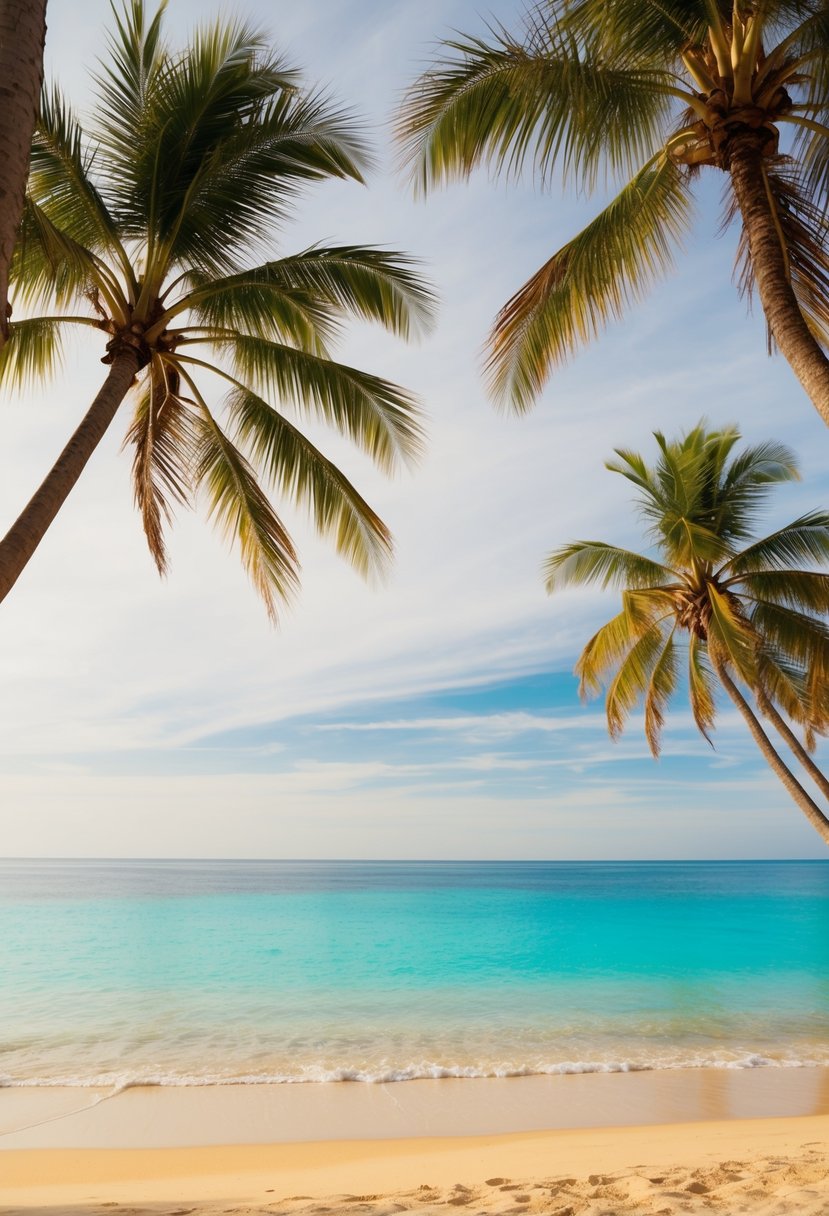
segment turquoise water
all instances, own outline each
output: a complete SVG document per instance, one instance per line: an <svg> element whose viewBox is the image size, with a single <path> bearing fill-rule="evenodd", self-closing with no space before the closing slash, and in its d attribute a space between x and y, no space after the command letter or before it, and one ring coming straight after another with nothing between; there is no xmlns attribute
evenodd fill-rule
<svg viewBox="0 0 829 1216"><path fill-rule="evenodd" d="M0 862L0 1084L199 1084L238 1081L369 1080L694 1066L736 1067L829 1064L829 862L727 863L4 862Z"/></svg>

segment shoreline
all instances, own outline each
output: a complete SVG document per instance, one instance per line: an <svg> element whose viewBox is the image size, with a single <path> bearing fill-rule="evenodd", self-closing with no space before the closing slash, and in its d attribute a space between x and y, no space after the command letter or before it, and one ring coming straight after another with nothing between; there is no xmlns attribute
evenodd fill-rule
<svg viewBox="0 0 829 1216"><path fill-rule="evenodd" d="M63 1087L0 1087L0 1155L13 1150L135 1150L241 1145L495 1136L601 1127L631 1127L829 1115L829 1068L725 1070L701 1069L470 1079L425 1079L391 1083L331 1082L298 1085L136 1086L117 1091Z"/></svg>

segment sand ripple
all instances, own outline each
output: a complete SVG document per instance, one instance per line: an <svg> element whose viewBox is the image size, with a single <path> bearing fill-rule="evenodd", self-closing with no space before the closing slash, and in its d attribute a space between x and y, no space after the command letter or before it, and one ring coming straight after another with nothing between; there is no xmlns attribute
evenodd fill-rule
<svg viewBox="0 0 829 1216"><path fill-rule="evenodd" d="M584 1177L556 1176L524 1179L495 1176L480 1182L461 1180L448 1187L433 1187L427 1180L413 1190L381 1194L342 1194L322 1198L305 1195L282 1196L269 1188L262 1203L228 1205L228 1201L139 1205L114 1202L55 1207L3 1208L4 1216L266 1216L394 1216L398 1213L417 1213L421 1216L446 1216L453 1208L473 1216L535 1216L625 1216L636 1213L660 1216L706 1213L738 1214L751 1212L752 1216L825 1216L829 1210L829 1149L821 1142L804 1143L797 1154L756 1156L750 1160L723 1160L696 1168L676 1166L659 1173L643 1167Z"/></svg>

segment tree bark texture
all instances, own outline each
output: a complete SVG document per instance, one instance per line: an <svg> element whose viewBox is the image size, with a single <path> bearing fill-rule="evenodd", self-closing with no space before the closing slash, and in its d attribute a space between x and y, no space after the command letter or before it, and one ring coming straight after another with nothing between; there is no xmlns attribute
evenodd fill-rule
<svg viewBox="0 0 829 1216"><path fill-rule="evenodd" d="M734 135L729 143L728 169L747 238L757 291L771 332L778 347L824 420L829 426L829 361L807 325L790 282L785 258L765 184L759 138L756 132Z"/></svg>
<svg viewBox="0 0 829 1216"><path fill-rule="evenodd" d="M6 341L8 318L8 275L24 201L33 131L37 115L43 76L46 0L0 0L0 350Z"/></svg>
<svg viewBox="0 0 829 1216"><path fill-rule="evenodd" d="M84 418L66 445L44 481L0 543L0 602L8 594L32 556L107 430L132 383L139 366L137 353L129 349L117 355L102 387Z"/></svg>
<svg viewBox="0 0 829 1216"><path fill-rule="evenodd" d="M747 724L750 732L771 769L775 773L794 801L826 844L829 845L829 820L786 766L772 745L747 701L731 678L721 657L709 649L709 655L714 671L731 699L737 707Z"/></svg>

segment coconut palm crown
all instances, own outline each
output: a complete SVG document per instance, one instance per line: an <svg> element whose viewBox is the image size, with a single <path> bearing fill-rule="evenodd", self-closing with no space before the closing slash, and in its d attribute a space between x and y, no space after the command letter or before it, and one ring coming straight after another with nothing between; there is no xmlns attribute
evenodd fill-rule
<svg viewBox="0 0 829 1216"><path fill-rule="evenodd" d="M399 117L399 134L418 185L425 190L486 163L497 173L516 174L529 163L546 186L554 172L589 195L603 173L624 184L617 195L585 229L552 255L499 313L489 340L488 367L494 396L522 412L533 404L552 371L629 307L668 269L693 219L692 181L703 168L724 174L727 217L738 214L743 228L737 281L745 291L757 287L773 343L780 348L825 421L829 424L829 262L826 215L829 198L829 11L820 0L544 0L530 10L517 33L495 26L486 39L460 35L443 42L435 62L409 90ZM787 128L791 155L782 155L780 132Z"/></svg>
<svg viewBox="0 0 829 1216"><path fill-rule="evenodd" d="M293 543L258 479L307 508L315 524L362 573L384 567L392 547L387 528L342 473L297 427L297 414L317 419L346 435L385 472L416 457L422 440L417 407L410 394L381 378L333 360L331 345L348 316L374 321L405 338L430 321L431 294L406 255L353 245L318 246L257 264L309 185L329 179L361 180L369 159L352 117L321 94L302 88L298 73L270 50L262 34L238 20L218 21L199 30L182 52L170 48L163 33L164 3L151 18L141 0L130 0L116 13L108 56L97 73L95 121L87 133L56 88L44 93L33 149L25 212L12 270L15 306L36 314L13 320L0 361L0 382L11 387L58 370L66 329L79 326L101 332L109 376L51 472L0 545L0 598L8 593L128 393L135 403L125 442L132 451L135 498L158 571L166 570L164 529L176 507L202 497L215 524L238 542L244 563L271 616L297 585L298 565ZM219 410L209 404L204 379L217 376L226 391Z"/></svg>
<svg viewBox="0 0 829 1216"><path fill-rule="evenodd" d="M606 467L637 486L639 507L655 550L650 557L597 541L577 541L553 551L544 566L549 593L571 584L623 587L621 611L586 644L576 666L583 697L605 692L610 735L618 737L635 707L643 703L645 731L652 754L658 755L667 706L682 683L686 683L695 724L709 741L716 715L716 688L718 683L737 705L768 762L828 844L829 819L779 759L750 706L749 699L774 727L828 801L829 782L808 753L829 722L829 575L814 567L829 566L829 512L813 510L761 539L754 536L758 512L774 485L798 478L793 452L779 443L765 443L734 452L740 434L734 426L712 431L703 423L672 442L657 431L658 459L652 467L636 452L620 449ZM789 724L802 728L805 748Z"/></svg>

